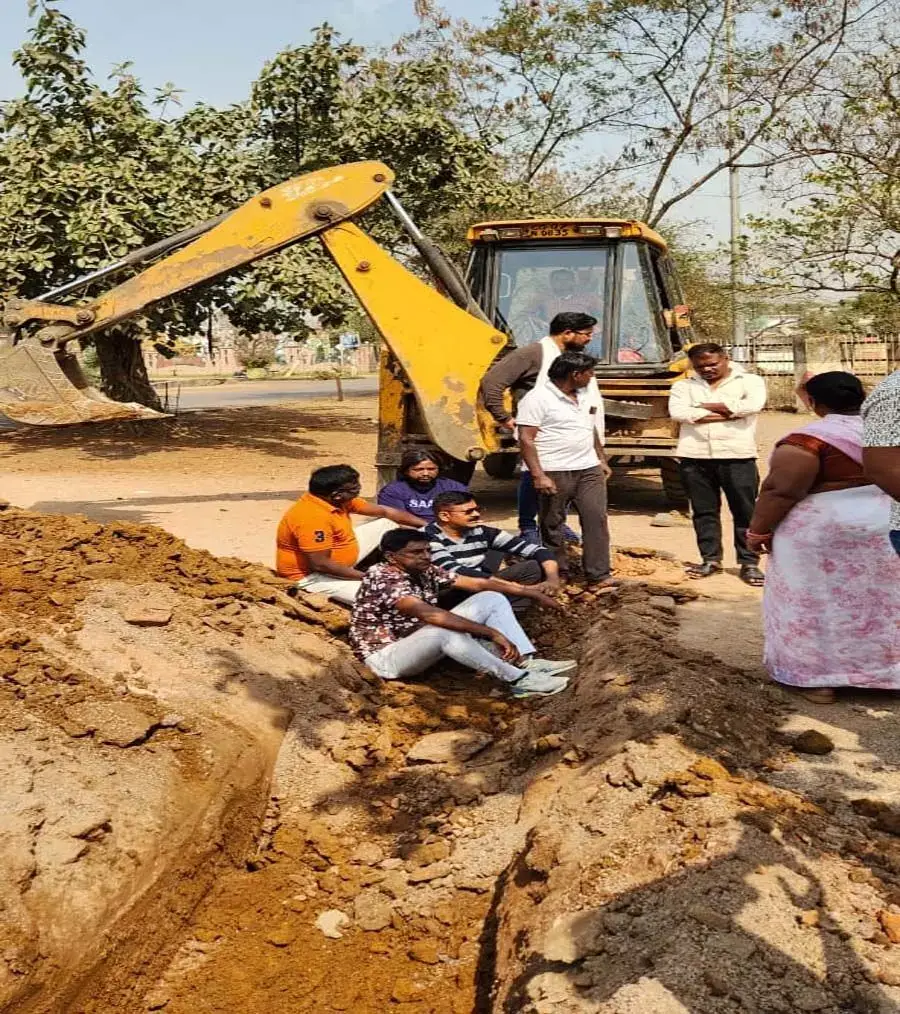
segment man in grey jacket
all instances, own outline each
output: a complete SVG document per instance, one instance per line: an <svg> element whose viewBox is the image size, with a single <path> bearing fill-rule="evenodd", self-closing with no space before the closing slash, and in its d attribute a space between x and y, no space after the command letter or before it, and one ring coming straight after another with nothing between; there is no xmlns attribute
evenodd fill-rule
<svg viewBox="0 0 900 1014"><path fill-rule="evenodd" d="M480 390L482 401L501 429L511 433L515 432L515 417L504 404L504 395L509 389L518 399L545 380L550 365L563 351L580 352L592 341L597 321L592 315L576 312L558 313L550 322L549 335L539 341L518 348L502 358L489 369L482 382ZM523 469L518 494L518 521L521 536L539 542L537 523L538 500L530 473ZM578 542L578 536L567 528L567 538Z"/></svg>

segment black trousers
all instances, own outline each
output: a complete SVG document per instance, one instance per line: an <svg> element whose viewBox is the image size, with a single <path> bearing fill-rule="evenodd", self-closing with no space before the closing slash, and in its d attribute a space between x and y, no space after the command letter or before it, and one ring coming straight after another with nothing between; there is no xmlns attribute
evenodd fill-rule
<svg viewBox="0 0 900 1014"><path fill-rule="evenodd" d="M543 569L539 561L526 559L517 561L503 568L503 553L489 551L486 555L481 567L484 578L493 576L525 585L536 585L544 580ZM452 589L440 596L439 604L442 608L451 609L469 597L471 593ZM533 604L534 600L516 595L508 596L514 613L518 616L523 615Z"/></svg>
<svg viewBox="0 0 900 1014"><path fill-rule="evenodd" d="M721 496L724 495L734 521L734 544L739 565L757 565L760 556L747 548L746 534L755 505L759 487L759 476L756 458L745 459L681 459L680 466L682 481L691 504L694 528L701 557L705 561L721 562L723 557L721 517Z"/></svg>

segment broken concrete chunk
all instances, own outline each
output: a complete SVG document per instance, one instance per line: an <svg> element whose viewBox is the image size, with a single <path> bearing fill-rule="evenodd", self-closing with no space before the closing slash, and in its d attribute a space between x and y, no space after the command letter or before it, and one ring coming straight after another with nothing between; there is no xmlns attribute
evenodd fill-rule
<svg viewBox="0 0 900 1014"><path fill-rule="evenodd" d="M172 617L171 609L160 607L133 606L122 609L121 614L126 622L132 625L145 627L152 626L164 626L169 623Z"/></svg>
<svg viewBox="0 0 900 1014"><path fill-rule="evenodd" d="M350 918L342 911L336 909L332 909L321 913L315 921L315 925L327 938L334 939L339 939L343 937L341 929L350 923Z"/></svg>
<svg viewBox="0 0 900 1014"><path fill-rule="evenodd" d="M418 740L407 754L407 760L411 762L428 763L441 763L462 762L484 749L493 742L493 737L476 729L461 729L433 733L425 736Z"/></svg>
<svg viewBox="0 0 900 1014"><path fill-rule="evenodd" d="M70 723L81 728L86 732L94 732L96 739L103 743L123 747L127 747L144 740L157 723L155 719L129 702L123 701L106 702L102 701L89 701L71 706L68 710L68 718Z"/></svg>

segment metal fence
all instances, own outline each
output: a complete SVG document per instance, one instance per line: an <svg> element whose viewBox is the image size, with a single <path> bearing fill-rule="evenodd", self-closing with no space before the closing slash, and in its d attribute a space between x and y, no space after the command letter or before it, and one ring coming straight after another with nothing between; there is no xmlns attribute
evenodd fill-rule
<svg viewBox="0 0 900 1014"><path fill-rule="evenodd" d="M743 356L734 357L744 361L748 368L766 378L769 395L769 408L793 411L797 406L795 389L800 378L809 370L846 370L859 376L866 388L870 389L886 376L900 367L900 335L859 337L831 336L756 337L750 340Z"/></svg>

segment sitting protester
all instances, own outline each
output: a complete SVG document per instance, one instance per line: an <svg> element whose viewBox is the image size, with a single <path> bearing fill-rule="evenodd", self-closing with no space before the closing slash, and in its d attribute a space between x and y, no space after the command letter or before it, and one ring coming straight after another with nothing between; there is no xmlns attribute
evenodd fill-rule
<svg viewBox="0 0 900 1014"><path fill-rule="evenodd" d="M406 511L428 522L434 521L433 502L435 497L447 492L469 492L463 483L440 475L440 464L434 452L417 449L408 451L402 457L398 471L398 478L382 488L377 497L377 502L381 505Z"/></svg>
<svg viewBox="0 0 900 1014"><path fill-rule="evenodd" d="M559 674L575 669L575 661L554 662L536 658L534 648L514 616L509 601L498 591L507 582L448 573L432 563L427 536L422 531L396 530L383 535L380 546L385 562L373 565L365 575L354 605L349 638L356 654L373 673L387 680L420 674L445 656L471 669L493 675L509 685L513 697L548 696L564 690L569 680ZM439 594L453 588L475 593L450 612L437 605ZM559 607L537 589L518 585L517 593L548 607Z"/></svg>
<svg viewBox="0 0 900 1014"><path fill-rule="evenodd" d="M535 586L543 593L553 592L560 587L560 570L554 553L521 536L482 524L478 507L470 492L446 492L434 499L436 520L425 528L425 534L429 537L433 563L451 573L480 578L495 577L506 582ZM525 612L532 601L508 590L515 613ZM515 562L504 566L505 557L515 557Z"/></svg>
<svg viewBox="0 0 900 1014"><path fill-rule="evenodd" d="M359 496L361 489L358 472L349 465L332 465L317 469L310 476L309 489L283 516L277 531L276 571L281 576L296 581L299 588L324 595L344 603L352 603L364 574L357 566L377 549L380 538L388 531L402 525L418 528L425 524L421 519L405 511L370 504ZM354 527L350 517L352 513L376 520Z"/></svg>

